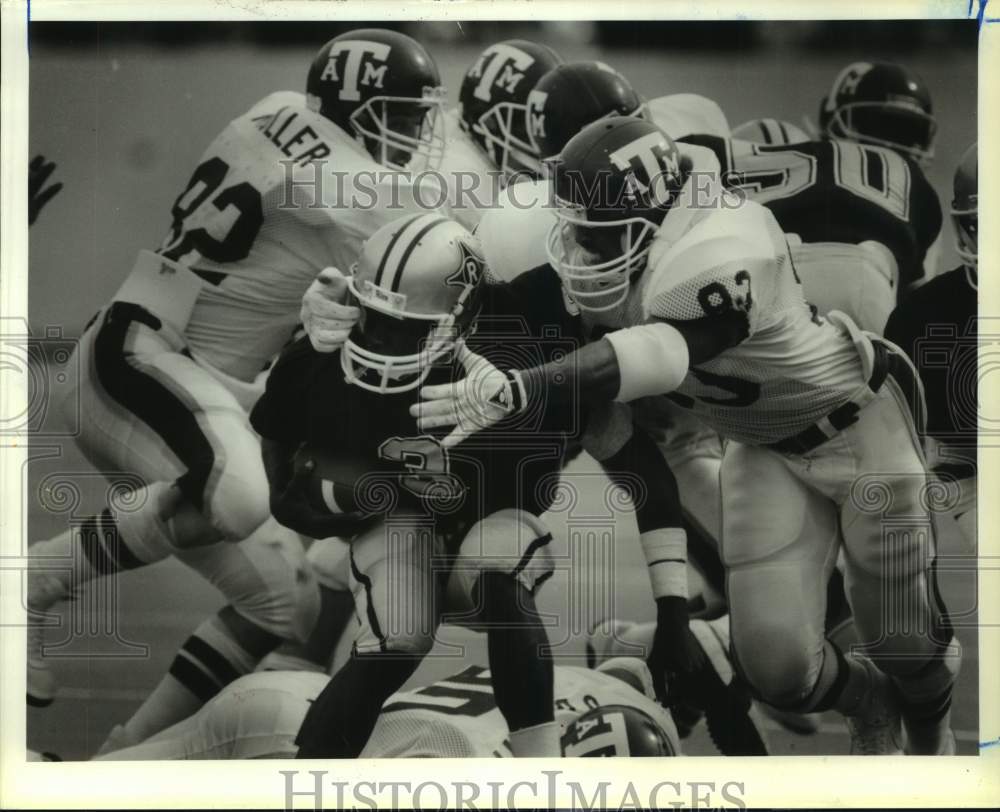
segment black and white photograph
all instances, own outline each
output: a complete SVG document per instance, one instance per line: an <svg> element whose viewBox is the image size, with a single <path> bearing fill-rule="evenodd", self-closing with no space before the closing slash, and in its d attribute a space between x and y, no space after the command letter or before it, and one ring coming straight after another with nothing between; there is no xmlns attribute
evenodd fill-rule
<svg viewBox="0 0 1000 812"><path fill-rule="evenodd" d="M978 270L978 157L996 90L984 65L994 12L985 0L955 3L945 18L904 17L755 19L751 7L726 19L641 4L602 20L601 5L581 5L576 20L510 3L510 15L318 2L190 15L151 6L76 13L38 1L4 8L5 54L2 365L3 601L4 782L19 780L11 806L57 808L43 785L63 774L82 780L74 804L143 807L238 803L240 778L213 782L196 762L260 762L237 773L268 788L253 804L273 808L741 808L794 796L767 783L802 779L806 805L923 805L932 775L970 776L965 786L941 779L934 806L1000 804L1000 726L997 715L997 548L987 465L996 459L996 281ZM140 777L147 769L182 799L91 785L89 776ZM377 759L463 759L409 767L405 782ZM506 778L484 785L494 762Z"/></svg>

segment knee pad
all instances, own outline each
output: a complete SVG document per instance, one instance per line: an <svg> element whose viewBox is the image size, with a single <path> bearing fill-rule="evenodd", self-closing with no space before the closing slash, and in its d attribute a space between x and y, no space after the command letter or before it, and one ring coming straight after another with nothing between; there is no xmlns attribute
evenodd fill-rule
<svg viewBox="0 0 1000 812"><path fill-rule="evenodd" d="M552 536L545 524L535 515L519 509L503 509L482 519L470 528L462 541L448 579L447 598L449 610L469 611L479 609L474 591L476 582L483 571L493 571L506 574L514 578L533 594L554 572L553 558L549 548Z"/></svg>
<svg viewBox="0 0 1000 812"><path fill-rule="evenodd" d="M805 645L800 645L782 629L755 640L753 645L743 652L738 640L734 638L735 664L737 669L751 689L755 697L777 708L797 709L813 694L822 666L822 650L815 656L811 655Z"/></svg>

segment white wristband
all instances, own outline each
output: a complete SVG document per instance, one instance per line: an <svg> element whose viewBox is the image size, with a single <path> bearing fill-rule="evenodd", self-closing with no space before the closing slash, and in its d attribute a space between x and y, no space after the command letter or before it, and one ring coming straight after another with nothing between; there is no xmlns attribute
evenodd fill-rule
<svg viewBox="0 0 1000 812"><path fill-rule="evenodd" d="M687 559L686 548L687 544L686 533L682 528L663 528L641 534L640 541L648 569L654 598L669 597L688 597Z"/></svg>
<svg viewBox="0 0 1000 812"><path fill-rule="evenodd" d="M688 346L681 333L675 328L663 322L657 322L614 331L605 335L613 347L618 363L620 378L620 388L614 400L621 402L629 402L638 398L671 392L679 386L687 374L689 362Z"/></svg>

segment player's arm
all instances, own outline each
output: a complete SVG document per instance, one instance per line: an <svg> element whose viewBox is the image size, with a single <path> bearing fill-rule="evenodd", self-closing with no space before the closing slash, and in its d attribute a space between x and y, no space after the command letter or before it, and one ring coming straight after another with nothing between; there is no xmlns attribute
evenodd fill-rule
<svg viewBox="0 0 1000 812"><path fill-rule="evenodd" d="M668 685L683 691L687 678L698 672L702 652L690 633L687 603L687 541L684 529L678 486L673 473L652 439L646 432L630 423L627 439L615 453L599 461L607 476L628 494L633 504L643 552L657 609L657 620L652 649L648 657L657 697L661 702L666 702Z"/></svg>
<svg viewBox="0 0 1000 812"><path fill-rule="evenodd" d="M262 460L269 486L270 511L277 521L291 530L316 539L353 534L361 517L354 513L335 514L317 509L309 497L309 487L314 473L311 461L296 466L296 454L306 439L305 430L309 424L307 406L311 393L310 382L317 372L316 365L319 355L313 351L307 338L303 337L292 344L282 353L268 377L266 390L252 410L250 417L252 426L261 437Z"/></svg>
<svg viewBox="0 0 1000 812"><path fill-rule="evenodd" d="M422 431L447 425L457 427L443 442L445 446L454 446L465 436L520 412L530 411L539 403L550 409L598 401L629 402L638 398L671 392L681 384L691 365L711 358L738 342L743 329L737 320L726 320L715 328L711 322L680 323L676 326L661 320L615 331L573 352L532 368L501 370L463 346L458 356L469 376L458 383L425 387L420 391L424 400L412 406L411 411Z"/></svg>

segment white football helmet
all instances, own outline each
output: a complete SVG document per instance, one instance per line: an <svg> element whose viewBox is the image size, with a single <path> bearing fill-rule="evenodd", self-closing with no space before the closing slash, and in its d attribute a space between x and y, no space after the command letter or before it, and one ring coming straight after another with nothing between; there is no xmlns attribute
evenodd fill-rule
<svg viewBox="0 0 1000 812"><path fill-rule="evenodd" d="M341 363L347 382L380 393L399 393L417 388L427 378L434 363L451 354L457 341L469 332L479 309L478 290L486 266L477 239L458 223L438 214L419 214L397 220L376 231L364 245L358 262L352 268L348 288L362 313L341 351Z"/></svg>

